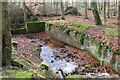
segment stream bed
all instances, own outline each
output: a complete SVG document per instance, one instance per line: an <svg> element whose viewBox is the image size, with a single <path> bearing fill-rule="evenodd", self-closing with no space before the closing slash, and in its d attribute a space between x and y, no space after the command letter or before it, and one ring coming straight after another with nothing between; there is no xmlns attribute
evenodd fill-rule
<svg viewBox="0 0 120 80"><path fill-rule="evenodd" d="M94 78L98 78L103 77L108 78L117 76L116 77L118 76L113 74L108 73L109 71L107 70L108 66L107 68L103 67L99 67L98 65L99 63L94 59L86 53L84 51L76 49L74 49L74 47L72 51L67 50L64 44L64 47L55 46L56 44L57 43L49 42L49 44L45 42L45 44L42 44L41 48L42 50L40 54L40 59L42 59L44 63L46 63L53 72L57 74L62 78L69 75L78 74L83 75L87 76L86 75ZM73 54L71 53L75 52L77 53ZM68 46L66 47L70 47L72 49L72 47ZM84 55L84 56L82 55L83 53ZM51 45L52 43L52 47Z"/></svg>
<svg viewBox="0 0 120 80"><path fill-rule="evenodd" d="M113 68L111 68L107 65L100 66L100 63L95 59L87 52L70 46L59 41L54 39L53 37L45 33L37 33L39 34L34 34L16 35L12 36L12 41L16 42L18 43L17 48L15 48L17 52L21 53L20 58L21 56L23 57L31 62L38 64L40 64L39 58L38 58L39 56L41 60L48 65L49 69L56 74L58 74L61 78L72 75L77 75L88 76L94 78L118 78L118 74L111 69ZM27 56L23 53L29 53ZM39 50L40 47L40 52ZM85 78L87 78L86 76Z"/></svg>
<svg viewBox="0 0 120 80"><path fill-rule="evenodd" d="M42 46L42 51L40 56L43 61L47 64L48 64L50 68L54 73L59 74L60 77L63 77L62 73L60 73L62 72L58 70L62 69L63 71L63 72L68 74L72 73L72 72L77 66L74 62L70 61L71 62L67 62L65 58L61 59L63 58L59 58L61 57L57 55L59 53L60 49L58 48L52 48L49 46L46 45Z"/></svg>

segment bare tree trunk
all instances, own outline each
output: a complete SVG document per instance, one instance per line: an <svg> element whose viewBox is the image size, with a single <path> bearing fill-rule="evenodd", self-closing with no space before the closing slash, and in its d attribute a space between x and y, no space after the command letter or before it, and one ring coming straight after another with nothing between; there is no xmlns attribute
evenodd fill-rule
<svg viewBox="0 0 120 80"><path fill-rule="evenodd" d="M0 67L2 67L2 45L0 45L0 53L1 51L0 56ZM0 0L0 15L1 13L0 18L2 19L2 3ZM0 37L0 43L2 43L2 27L0 27L0 32L1 36L0 34L1 39ZM0 24L2 24L2 21L1 19ZM0 70L1 70L1 69L0 68ZM1 73L0 72L0 74L1 74Z"/></svg>
<svg viewBox="0 0 120 80"><path fill-rule="evenodd" d="M23 7L24 19L26 31L28 34L27 23L28 20L27 17L26 5L24 1L23 3Z"/></svg>
<svg viewBox="0 0 120 80"><path fill-rule="evenodd" d="M101 15L101 4L102 3L98 2L98 10Z"/></svg>
<svg viewBox="0 0 120 80"><path fill-rule="evenodd" d="M98 11L97 7L97 3L95 2L91 2L91 6L93 7L92 13L93 12L94 17L96 25L102 25L102 24Z"/></svg>
<svg viewBox="0 0 120 80"><path fill-rule="evenodd" d="M106 23L106 1L104 0L104 23Z"/></svg>
<svg viewBox="0 0 120 80"><path fill-rule="evenodd" d="M85 19L88 19L87 10L87 2L85 2Z"/></svg>
<svg viewBox="0 0 120 80"><path fill-rule="evenodd" d="M118 20L120 24L120 0L118 3Z"/></svg>
<svg viewBox="0 0 120 80"><path fill-rule="evenodd" d="M55 8L56 6L55 13L56 15L58 11L58 0L55 5L56 5Z"/></svg>
<svg viewBox="0 0 120 80"><path fill-rule="evenodd" d="M63 0L60 1L61 11L61 19L65 19L64 12L64 7L62 1Z"/></svg>
<svg viewBox="0 0 120 80"><path fill-rule="evenodd" d="M24 5L26 8L28 10L35 20L39 20L37 18L27 6L25 3Z"/></svg>
<svg viewBox="0 0 120 80"><path fill-rule="evenodd" d="M115 7L116 7L115 10L116 8L115 13L117 17L118 11L117 13L118 8L118 4L117 0L116 0Z"/></svg>
<svg viewBox="0 0 120 80"><path fill-rule="evenodd" d="M114 7L113 16L116 16L116 2L114 0Z"/></svg>
<svg viewBox="0 0 120 80"><path fill-rule="evenodd" d="M108 6L107 15L109 19L110 17L110 2L108 0Z"/></svg>
<svg viewBox="0 0 120 80"><path fill-rule="evenodd" d="M103 10L103 2L100 2L100 8L102 12Z"/></svg>
<svg viewBox="0 0 120 80"><path fill-rule="evenodd" d="M47 1L43 0L43 15L46 15L46 2Z"/></svg>
<svg viewBox="0 0 120 80"><path fill-rule="evenodd" d="M8 9L8 2L2 2L2 66L10 66L11 64L11 54L12 50L11 43L11 34L9 26L8 12L7 7Z"/></svg>

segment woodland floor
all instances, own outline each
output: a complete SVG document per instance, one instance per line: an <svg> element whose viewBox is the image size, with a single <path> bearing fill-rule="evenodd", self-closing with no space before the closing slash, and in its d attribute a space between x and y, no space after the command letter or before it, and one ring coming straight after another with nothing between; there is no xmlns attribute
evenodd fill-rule
<svg viewBox="0 0 120 80"><path fill-rule="evenodd" d="M80 12L82 16L78 16L78 17L74 15L69 14L65 16L65 19L68 21L77 21L83 23L87 23L93 25L95 25L94 17L92 11L90 10L86 11L88 12L88 19L83 19L85 18L85 14L84 9L80 11ZM108 27L118 27L119 26L118 23L119 22L117 18L118 17L113 16L109 18L105 18L108 19L105 21L107 21L104 25ZM50 16L52 17L48 16L50 17L40 17L40 19L44 20L53 19L60 18L60 16ZM103 20L104 22L103 18L103 14L104 13L100 14L102 23L104 23Z"/></svg>
<svg viewBox="0 0 120 80"><path fill-rule="evenodd" d="M12 41L14 41L18 42L17 48L14 48L15 51L17 51L17 53L20 53L19 58L21 58L21 57L28 61L32 63L32 65L38 65L42 62L39 59L39 52L36 50L38 49L37 47L34 51L33 49L37 46L42 46L41 43L42 45L45 41L45 44L49 44L49 46L56 47L61 47L61 46L65 48L62 48L62 51L64 51L64 53L69 55L70 54L71 54L79 59L75 60L77 61L75 62L81 66L82 65L91 65L96 68L92 69L86 69L80 70L80 72L85 73L93 72L93 73L106 72L112 77L116 77L116 73L109 67L107 65L99 66L99 62L92 57L91 55L87 54L87 52L85 51L80 50L65 44L56 40L50 35L47 34L43 32L39 33L29 34L13 35L12 36ZM84 10L82 10L79 12L83 15L82 16L78 16L78 17L74 15L70 15L70 14L65 16L66 20L69 21L77 21L83 23L87 23L93 25L95 25L94 17L93 16L92 11L88 10L88 18L90 19L84 19ZM107 18L107 21L105 25L106 26L102 25L104 27L109 27L118 28L118 22L117 18L113 17L109 18ZM56 19L61 17L59 16L54 16L50 17L51 16L47 17L40 17L40 19L45 20L52 19ZM41 68L37 67L35 70L38 72L44 72ZM101 18L103 22L103 17L101 17ZM54 77L54 75L51 76ZM101 16L103 16L102 14Z"/></svg>
<svg viewBox="0 0 120 80"><path fill-rule="evenodd" d="M56 40L51 36L43 32L40 33L30 34L17 35L13 35L12 37L12 41L14 41L18 42L17 48L14 49L19 53L20 53L19 57L23 57L30 62L34 64L32 65L36 64L38 65L40 64L40 60L38 60L39 55L37 58L36 55L36 54L40 54L35 52L37 51L33 50L33 49L37 43L40 46L42 46L41 42L44 41L43 44L46 40L48 42L44 43L47 44L52 47L62 47L61 49L61 53L64 53L68 55L71 55L78 58L75 62L80 66L86 65L90 65L95 68L88 69L90 68L86 69L82 69L78 71L83 74L92 72L98 74L100 72L102 73L107 72L110 76L111 77L115 77L116 75L116 74L111 68L106 65L102 66L99 66L99 62L96 60L90 55L85 51L80 50L65 44ZM42 72L41 68L36 68L36 71L40 72L41 70ZM64 55L62 55L65 57L68 57Z"/></svg>

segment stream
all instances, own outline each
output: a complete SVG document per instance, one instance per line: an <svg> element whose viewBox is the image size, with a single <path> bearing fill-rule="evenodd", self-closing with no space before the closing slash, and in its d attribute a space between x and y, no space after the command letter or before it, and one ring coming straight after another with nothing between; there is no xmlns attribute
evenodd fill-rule
<svg viewBox="0 0 120 80"><path fill-rule="evenodd" d="M49 65L50 69L55 73L58 74L62 79L63 75L61 73L60 69L62 69L64 73L65 73L69 74L73 72L73 69L74 71L77 66L74 62L70 61L69 63L65 58L60 58L60 56L58 55L60 52L60 48L53 48L47 45L44 45L40 48L42 48L42 52L39 54L41 54L40 57L45 63Z"/></svg>
<svg viewBox="0 0 120 80"><path fill-rule="evenodd" d="M80 63L81 62L83 61L79 60L79 58L72 55L66 53L66 51L64 51L64 47L59 47L51 46L46 43L42 44L41 48L42 50L40 54L40 59L42 59L44 63L46 63L53 72L57 74L62 78L63 78L65 74L69 75L78 74L83 75L87 75L92 76L96 78L101 77L112 77L108 72L107 74L106 70L103 70L98 72L94 72L96 68L95 67L91 67L90 65L90 68L88 64L87 66L89 67L84 66L86 65L81 65L80 67L79 63L76 63L77 59Z"/></svg>
<svg viewBox="0 0 120 80"><path fill-rule="evenodd" d="M27 35L27 38L26 35L16 35L12 37L12 38L13 41L17 41L19 43L17 48L16 48L18 52L25 53L29 53L33 54L33 53L37 54L36 57L38 57L39 55L40 58L44 63L48 65L50 71L54 72L56 74L62 78L68 76L72 75L85 76L85 78L88 78L89 75L92 78L118 78L118 74L114 71L113 72L112 68L108 66L110 65L104 65L100 66L100 65L99 61L98 61L91 56L87 51L81 50L74 47L68 45L59 41L44 33L39 33L39 37L37 33L37 35L31 36L34 34L30 35ZM33 56L29 57L27 57L27 58L32 60L37 63L39 63L39 61ZM94 49L92 48L91 48L92 50ZM24 53L23 55L25 55ZM29 46L31 47L28 47Z"/></svg>

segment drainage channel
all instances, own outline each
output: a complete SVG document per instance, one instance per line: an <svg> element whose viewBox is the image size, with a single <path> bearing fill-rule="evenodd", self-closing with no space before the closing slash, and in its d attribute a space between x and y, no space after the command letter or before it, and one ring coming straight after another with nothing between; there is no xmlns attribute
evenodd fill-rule
<svg viewBox="0 0 120 80"><path fill-rule="evenodd" d="M113 77L117 75L112 75L112 77L109 73L105 72L107 71L104 67L102 70L98 67L91 66L84 61L85 57L88 58L85 56L80 56L84 58L80 59L78 59L80 58L73 55L69 54L65 51L63 50L65 50L64 47L57 47L48 45L45 41L45 45L44 43L41 48L42 50L40 54L40 59L42 59L44 63L46 63L53 72L57 74L62 78L67 75L78 74L85 75L89 75L96 78L103 77L110 77L108 78ZM85 63L88 65L80 65L80 63ZM50 43L51 44L55 45L56 44Z"/></svg>
<svg viewBox="0 0 120 80"><path fill-rule="evenodd" d="M60 48L51 48L51 47L47 45L44 45L40 48L42 48L42 52L39 54L41 54L40 57L45 63L49 65L50 68L54 73L58 74L62 79L63 76L62 72L60 70L64 71L63 72L68 74L72 73L73 69L74 71L77 66L74 62L70 61L71 62L67 62L65 58L61 59L63 58L59 58L61 57L56 54L60 53Z"/></svg>

